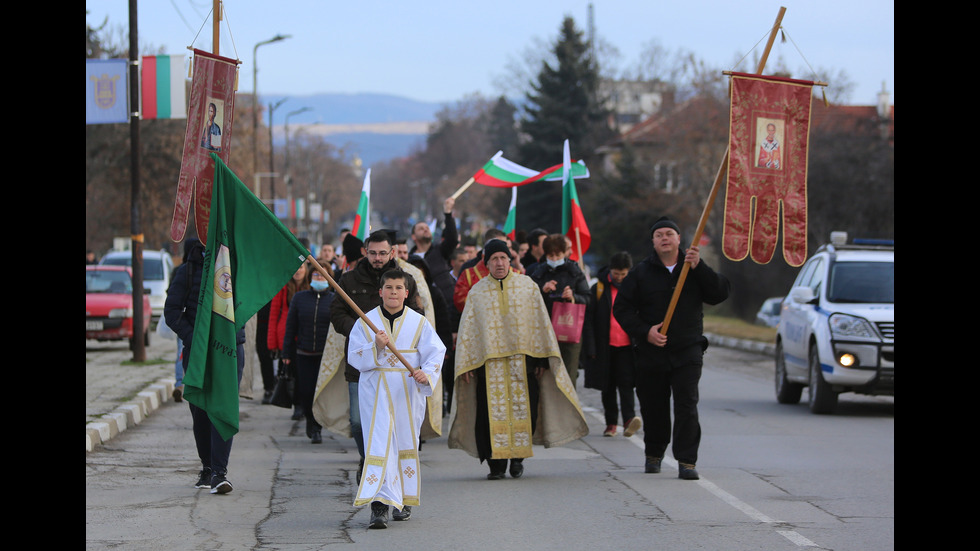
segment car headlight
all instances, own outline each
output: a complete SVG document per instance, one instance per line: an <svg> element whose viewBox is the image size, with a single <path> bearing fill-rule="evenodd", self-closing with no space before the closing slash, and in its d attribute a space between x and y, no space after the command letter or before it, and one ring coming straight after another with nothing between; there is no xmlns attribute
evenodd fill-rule
<svg viewBox="0 0 980 551"><path fill-rule="evenodd" d="M845 314L834 314L829 317L829 324L831 333L834 338L858 338L873 339L877 340L877 337L868 321L862 318Z"/></svg>
<svg viewBox="0 0 980 551"><path fill-rule="evenodd" d="M110 310L108 316L110 318L128 318L133 317L133 310L130 306L130 308L119 308Z"/></svg>

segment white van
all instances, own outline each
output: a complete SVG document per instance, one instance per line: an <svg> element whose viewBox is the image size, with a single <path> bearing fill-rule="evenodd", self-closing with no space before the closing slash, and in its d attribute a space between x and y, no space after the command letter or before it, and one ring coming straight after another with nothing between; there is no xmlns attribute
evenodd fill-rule
<svg viewBox="0 0 980 551"><path fill-rule="evenodd" d="M870 395L894 395L894 241L856 239L848 245L846 232L831 232L831 244L822 246L806 261L782 305L775 347L775 387L777 402L787 404L799 403L803 387L809 388L809 408L814 413L833 413L842 391Z"/></svg>

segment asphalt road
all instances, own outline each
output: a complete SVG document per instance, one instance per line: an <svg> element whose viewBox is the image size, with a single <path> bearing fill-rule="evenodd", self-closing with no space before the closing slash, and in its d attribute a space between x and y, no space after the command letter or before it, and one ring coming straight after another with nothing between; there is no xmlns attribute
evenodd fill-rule
<svg viewBox="0 0 980 551"><path fill-rule="evenodd" d="M422 502L408 522L390 522L387 530L367 530L369 509L352 507L357 456L353 440L324 431L324 444L313 445L305 435L303 421L290 421L291 411L241 399L241 432L236 436L228 473L235 490L223 496L192 488L199 470L186 403L163 402L143 422L116 435L86 454L86 549L320 549L336 547L355 549L423 548L428 549L645 549L794 550L805 548L872 551L894 549L894 400L841 397L842 412L835 416L811 416L804 406L777 405L772 395L771 356L713 346L708 352L702 383L702 449L699 481L679 481L674 460L667 457L662 474L643 474L642 431L632 438L604 438L599 392L578 387L591 434L564 447L546 449L536 446L522 479L486 480L487 467L459 450L448 450L445 435L422 445ZM120 373L114 384L138 391L140 377L151 383L172 374L171 363ZM170 356L164 343L152 343L147 358ZM86 370L106 372L111 368L92 358ZM128 355L124 347L109 354ZM89 351L86 358L107 354Z"/></svg>

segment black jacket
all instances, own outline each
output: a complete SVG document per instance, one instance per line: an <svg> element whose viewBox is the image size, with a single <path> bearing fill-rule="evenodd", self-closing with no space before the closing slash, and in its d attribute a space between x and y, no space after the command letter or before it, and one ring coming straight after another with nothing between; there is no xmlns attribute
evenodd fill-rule
<svg viewBox="0 0 980 551"><path fill-rule="evenodd" d="M590 293L585 315L582 334L582 364L585 372L584 387L600 390L608 390L611 382L609 365L610 357L609 348L610 318L612 311L612 289L619 286L611 281L609 267L602 267L597 276L598 281L590 288Z"/></svg>
<svg viewBox="0 0 980 551"><path fill-rule="evenodd" d="M344 291L355 305L365 314L383 303L379 293L381 274L390 269L398 268L397 260L393 258L379 270L375 270L366 258L361 258L351 271L343 273L337 281L337 285ZM332 302L330 308L330 321L336 331L347 338L350 332L359 319L358 315L343 298L338 296ZM409 284L409 294L405 304L424 315L417 287ZM345 339L345 379L349 382L357 382L359 378L359 371L346 362L347 343Z"/></svg>
<svg viewBox="0 0 980 551"><path fill-rule="evenodd" d="M570 286L574 297L574 303L585 304L588 300L589 289L588 282L584 274L576 262L566 259L563 264L553 268L545 262L539 262L531 277L541 289L548 281L554 280L558 283L555 290L549 293L541 291L550 317L553 303L557 300L562 301L561 295L565 286Z"/></svg>
<svg viewBox="0 0 980 551"><path fill-rule="evenodd" d="M656 349L646 338L651 327L664 321L671 298L683 267L684 250L678 253L679 262L671 273L655 254L646 258L634 267L621 284L613 310L615 318L637 346L637 352L642 355ZM696 344L700 346L702 353L707 346L707 341L703 334L703 304L719 304L730 296L731 284L726 277L716 272L702 258L695 269L690 269L670 322L667 333L667 343L663 350L667 352L677 352Z"/></svg>
<svg viewBox="0 0 980 551"><path fill-rule="evenodd" d="M166 323L181 340L183 345L182 356L184 370L188 365L194 332L203 267L203 259L204 246L197 245L186 255L187 260L176 268L168 292L164 308L164 319ZM245 343L245 334L244 327L236 333L236 343L240 345Z"/></svg>
<svg viewBox="0 0 980 551"><path fill-rule="evenodd" d="M459 241L458 232L456 225L451 213L445 214L445 226L438 247L432 246L422 256L428 266L433 283L441 292L447 304L451 304L456 279L451 275L451 266L449 260Z"/></svg>
<svg viewBox="0 0 980 551"><path fill-rule="evenodd" d="M290 303L286 323L284 338L281 349L285 359L294 360L298 351L310 353L322 354L325 345L330 324L330 309L332 301L335 297L335 293L329 288L323 291L305 290L296 293Z"/></svg>

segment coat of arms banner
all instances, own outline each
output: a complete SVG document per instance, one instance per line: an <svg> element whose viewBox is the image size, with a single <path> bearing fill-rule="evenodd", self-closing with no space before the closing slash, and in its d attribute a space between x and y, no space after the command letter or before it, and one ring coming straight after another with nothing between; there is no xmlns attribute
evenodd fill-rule
<svg viewBox="0 0 980 551"><path fill-rule="evenodd" d="M765 264L772 260L779 236L780 222L783 227L783 257L790 266L802 266L807 254L807 156L812 82L776 77L732 72L729 157L723 236L723 254L731 260L739 261L750 255L756 263Z"/></svg>

